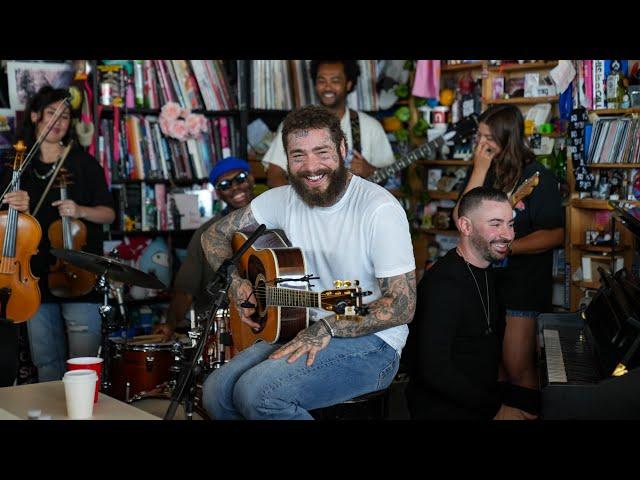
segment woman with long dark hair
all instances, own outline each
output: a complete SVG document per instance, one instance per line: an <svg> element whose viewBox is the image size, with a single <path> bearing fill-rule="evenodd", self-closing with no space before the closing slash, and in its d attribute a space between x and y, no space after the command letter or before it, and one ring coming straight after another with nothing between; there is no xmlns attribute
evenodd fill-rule
<svg viewBox="0 0 640 480"><path fill-rule="evenodd" d="M74 146L64 161L64 167L68 173L72 184L68 186L68 198L62 201L57 187L49 190L36 216L42 228L42 237L37 254L31 257L31 271L38 277L41 296L41 305L37 312L27 323L32 359L37 368L40 381L60 380L66 369L66 358L78 356L96 356L101 338L101 321L98 311L101 298L94 292L75 298L60 298L53 295L48 286L48 272L56 259L50 253L51 245L47 234L50 224L64 216L83 221L87 229L87 243L84 250L94 254L102 254L102 224L110 224L115 218L112 196L108 190L103 171L97 161L80 147ZM38 151L21 177L21 190L9 197L13 203L27 199L26 205L19 204L19 211L33 212L45 189L65 148L71 140L74 132L71 127L72 111L63 101L70 95L67 90L44 86L28 102L21 136L29 150L35 143L37 138L46 131L49 123L58 109L62 108L62 112L40 146ZM0 186L4 189L11 179L11 170L3 171Z"/></svg>
<svg viewBox="0 0 640 480"><path fill-rule="evenodd" d="M510 248L510 254L504 263L496 268L496 286L502 305L506 308L503 347L503 366L511 388L507 391L519 402L518 407L533 413L539 413L539 383L535 360L536 338L536 318L537 314L552 311L552 273L553 249L564 243L564 221L558 182L554 174L537 161L533 152L528 148L524 134L524 120L518 108L509 104L490 107L480 117L474 156L473 168L462 194L481 185L494 187L510 195L527 179L536 173L540 173L539 183L529 195L515 205L515 238ZM457 204L453 215L457 219Z"/></svg>

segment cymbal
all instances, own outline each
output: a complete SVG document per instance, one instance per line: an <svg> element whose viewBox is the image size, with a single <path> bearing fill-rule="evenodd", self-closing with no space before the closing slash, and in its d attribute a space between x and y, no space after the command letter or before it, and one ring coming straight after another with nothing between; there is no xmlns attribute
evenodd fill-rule
<svg viewBox="0 0 640 480"><path fill-rule="evenodd" d="M162 282L155 277L151 275L120 262L113 259L81 251L62 249L51 249L51 253L56 257L68 262L78 267L96 274L100 275L106 272L106 276L112 280L147 288L158 289L167 288Z"/></svg>

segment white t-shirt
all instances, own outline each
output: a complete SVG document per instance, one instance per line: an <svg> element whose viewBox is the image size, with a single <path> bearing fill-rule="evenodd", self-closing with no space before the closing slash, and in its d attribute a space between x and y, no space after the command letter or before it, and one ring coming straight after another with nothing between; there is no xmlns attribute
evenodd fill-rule
<svg viewBox="0 0 640 480"><path fill-rule="evenodd" d="M387 137L380 123L374 118L362 112L357 112L359 118L362 155L373 167L380 168L390 165L395 162L395 158ZM282 140L282 122L278 128L276 136L270 146L263 158L262 163L265 169L272 163L280 167L287 173L287 159ZM349 109L346 109L340 123L341 128L345 134L346 138L348 152L346 157L350 157L350 152L353 147L353 141Z"/></svg>
<svg viewBox="0 0 640 480"><path fill-rule="evenodd" d="M376 279L400 275L415 270L415 262L406 213L395 198L386 189L353 175L345 193L338 203L329 207L310 207L300 199L291 186L287 185L266 191L251 202L251 209L256 221L270 229L283 229L293 247L300 248L304 256L307 274L313 274L321 278L312 282L314 291L333 289L333 280L359 280L362 290L374 292L362 300L367 304L382 296ZM408 325L400 325L375 333L400 353L404 345L408 334ZM309 315L317 319L331 314L322 310L312 310Z"/></svg>

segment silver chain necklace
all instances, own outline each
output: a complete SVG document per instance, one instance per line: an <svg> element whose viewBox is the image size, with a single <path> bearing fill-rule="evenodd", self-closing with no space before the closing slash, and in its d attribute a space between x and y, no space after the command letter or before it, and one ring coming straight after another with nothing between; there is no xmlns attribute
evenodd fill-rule
<svg viewBox="0 0 640 480"><path fill-rule="evenodd" d="M43 174L38 173L34 164L34 168L32 170L33 173L36 177L37 178L41 180L45 180L52 175L52 174L55 169L57 162L54 162L54 163L47 173Z"/></svg>
<svg viewBox="0 0 640 480"><path fill-rule="evenodd" d="M492 333L492 330L490 320L490 299L488 281L487 270L484 271L485 277L486 290L487 300L486 306L481 292L478 282L468 262L461 253L459 249L457 249L458 254L462 257L468 269L471 274L477 289L483 308L483 312L485 316L487 323L487 333Z"/></svg>

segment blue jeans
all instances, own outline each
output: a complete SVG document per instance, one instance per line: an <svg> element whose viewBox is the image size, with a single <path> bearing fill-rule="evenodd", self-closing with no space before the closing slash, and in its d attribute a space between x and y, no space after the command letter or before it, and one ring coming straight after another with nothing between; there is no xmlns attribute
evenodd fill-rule
<svg viewBox="0 0 640 480"><path fill-rule="evenodd" d="M40 382L60 380L66 370L66 358L89 356L96 356L101 342L101 320L98 311L99 304L89 303L43 303L37 312L27 323L32 360L38 371L38 377ZM66 333L63 323L63 319L66 325Z"/></svg>
<svg viewBox="0 0 640 480"><path fill-rule="evenodd" d="M328 346L318 353L311 367L306 366L307 354L292 364L288 364L285 357L276 360L266 358L282 345L260 342L244 350L221 368L211 373L203 384L203 404L212 417L219 420L250 419L275 420L279 419L296 420L313 420L308 410L330 406L363 394L383 389L389 386L399 367L400 357L396 351L379 337L372 334L353 338L332 338Z"/></svg>

